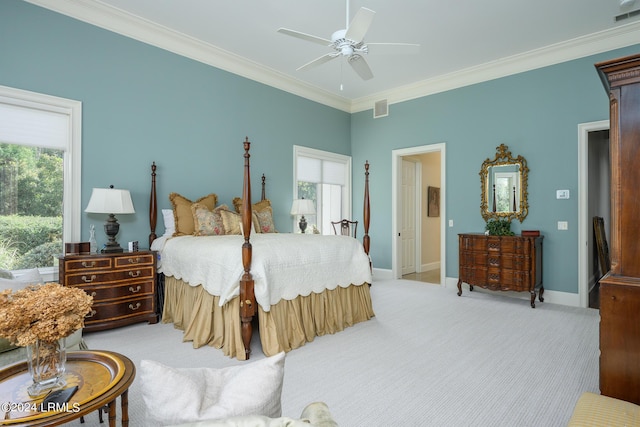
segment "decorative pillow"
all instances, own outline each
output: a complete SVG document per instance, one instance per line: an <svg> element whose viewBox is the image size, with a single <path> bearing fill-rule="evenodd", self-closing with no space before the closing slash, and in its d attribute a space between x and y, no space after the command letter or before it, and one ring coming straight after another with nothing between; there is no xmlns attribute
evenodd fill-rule
<svg viewBox="0 0 640 427"><path fill-rule="evenodd" d="M175 232L175 221L174 214L172 209L162 209L163 220L165 229L164 235L168 236L172 236Z"/></svg>
<svg viewBox="0 0 640 427"><path fill-rule="evenodd" d="M175 231L173 236L184 235L193 235L195 230L193 215L191 208L192 203L199 203L206 206L213 211L217 201L217 195L212 193L199 199L194 202L177 193L172 193L168 196L172 204L175 222Z"/></svg>
<svg viewBox="0 0 640 427"><path fill-rule="evenodd" d="M273 219L273 212L271 207L267 206L260 210L256 210L254 213L257 219L261 233L277 233Z"/></svg>
<svg viewBox="0 0 640 427"><path fill-rule="evenodd" d="M266 207L270 207L271 205L270 201L269 199L265 199L260 201L253 204L252 205L252 210L255 211L259 211L265 208ZM242 211L242 199L238 197L237 197L232 200L232 202L237 213L241 213Z"/></svg>
<svg viewBox="0 0 640 427"><path fill-rule="evenodd" d="M240 214L227 210L221 210L220 212L225 232L224 234L230 235L237 234L241 234L241 218Z"/></svg>
<svg viewBox="0 0 640 427"><path fill-rule="evenodd" d="M199 203L195 203L191 205L194 221L194 234L198 236L225 235L225 230L221 214L221 210L229 211L228 205L221 205L212 210L211 210L206 206Z"/></svg>
<svg viewBox="0 0 640 427"><path fill-rule="evenodd" d="M141 360L140 364L142 393L148 416L156 425L168 425L208 420L217 420L235 416L258 415L276 418L281 416L281 397L284 371L285 353L281 352L277 355L253 362L219 369L211 368L173 368L152 360Z"/></svg>

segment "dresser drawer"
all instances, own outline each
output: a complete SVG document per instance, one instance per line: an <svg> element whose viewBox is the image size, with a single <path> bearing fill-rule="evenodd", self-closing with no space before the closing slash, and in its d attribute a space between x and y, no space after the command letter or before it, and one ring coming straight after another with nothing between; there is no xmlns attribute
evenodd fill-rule
<svg viewBox="0 0 640 427"><path fill-rule="evenodd" d="M140 265L154 265L154 255L150 254L128 254L128 255L114 258L116 268L125 268Z"/></svg>
<svg viewBox="0 0 640 427"><path fill-rule="evenodd" d="M112 257L90 257L92 258L64 260L64 268L67 273L76 272L91 269L108 269L112 267Z"/></svg>
<svg viewBox="0 0 640 427"><path fill-rule="evenodd" d="M134 298L138 296L142 296L154 293L154 285L153 281L126 283L117 285L99 286L83 286L84 291L94 298L94 304L102 301L129 298Z"/></svg>
<svg viewBox="0 0 640 427"><path fill-rule="evenodd" d="M94 284L116 283L118 282L149 278L153 278L154 274L154 270L153 266L141 266L141 267L129 269L105 271L88 271L83 273L67 274L65 278L65 285L70 286L82 286Z"/></svg>
<svg viewBox="0 0 640 427"><path fill-rule="evenodd" d="M110 321L140 316L146 314L155 314L154 300L154 296L147 296L124 301L108 302L96 304L93 305L90 314L85 317L85 324L90 331L91 325L97 323L104 322L106 319Z"/></svg>

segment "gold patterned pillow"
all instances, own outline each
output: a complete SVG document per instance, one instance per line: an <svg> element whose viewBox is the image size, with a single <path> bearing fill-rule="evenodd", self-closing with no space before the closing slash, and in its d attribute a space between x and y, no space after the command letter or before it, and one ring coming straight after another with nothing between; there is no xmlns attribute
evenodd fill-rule
<svg viewBox="0 0 640 427"><path fill-rule="evenodd" d="M225 234L229 235L236 234L241 234L241 216L237 213L227 210L221 210L220 212L224 226Z"/></svg>
<svg viewBox="0 0 640 427"><path fill-rule="evenodd" d="M214 209L217 201L217 195L213 193L200 198L194 202L177 193L170 193L169 198L173 208L175 224L175 231L173 236L186 235L194 235L195 227L191 205L194 203L198 203L203 205L212 210Z"/></svg>
<svg viewBox="0 0 640 427"><path fill-rule="evenodd" d="M200 203L195 203L191 205L194 221L194 235L199 236L224 235L225 233L224 225L220 211L223 210L229 210L228 205L221 205L212 210Z"/></svg>
<svg viewBox="0 0 640 427"><path fill-rule="evenodd" d="M254 213L257 218L259 225L260 229L260 233L277 233L273 219L273 212L271 206L266 206L262 210L254 212Z"/></svg>

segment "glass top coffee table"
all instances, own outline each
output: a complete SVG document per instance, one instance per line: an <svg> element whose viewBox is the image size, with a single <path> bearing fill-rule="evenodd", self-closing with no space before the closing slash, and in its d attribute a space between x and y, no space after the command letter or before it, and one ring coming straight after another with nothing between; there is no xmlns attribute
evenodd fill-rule
<svg viewBox="0 0 640 427"><path fill-rule="evenodd" d="M26 361L17 363L0 370L0 426L56 426L81 417L104 407L108 407L109 427L116 427L116 400L119 395L121 399L122 427L128 427L128 389L135 377L135 365L126 357L118 353L107 351L68 351L64 378L66 382L66 388L78 385L78 390L67 404L59 405L52 410L43 412L42 401L44 396L34 399L28 395L27 388L32 382L28 370Z"/></svg>

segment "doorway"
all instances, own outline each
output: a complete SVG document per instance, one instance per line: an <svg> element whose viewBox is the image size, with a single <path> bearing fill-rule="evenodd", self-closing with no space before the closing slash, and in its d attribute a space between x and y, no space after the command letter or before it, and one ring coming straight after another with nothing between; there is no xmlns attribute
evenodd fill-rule
<svg viewBox="0 0 640 427"><path fill-rule="evenodd" d="M586 123L578 125L579 135L579 162L578 166L579 178L579 221L578 286L579 301L581 307L599 308L598 281L605 272L601 271L599 264L594 236L593 217L602 217L604 221L605 236L610 236L610 204L611 196L610 187L609 120L595 122Z"/></svg>
<svg viewBox="0 0 640 427"><path fill-rule="evenodd" d="M392 151L392 230L394 238L392 240L392 278L407 278L445 285L446 269L445 209L446 205L446 160L444 143L435 144L396 150ZM437 216L432 211L432 216L428 216L428 198L427 193L429 188L436 189L439 195Z"/></svg>

